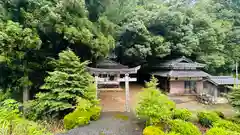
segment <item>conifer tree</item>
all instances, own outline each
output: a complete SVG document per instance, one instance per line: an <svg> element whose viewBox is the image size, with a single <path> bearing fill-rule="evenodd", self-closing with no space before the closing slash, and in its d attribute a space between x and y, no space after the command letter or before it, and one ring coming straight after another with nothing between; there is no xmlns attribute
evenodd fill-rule
<svg viewBox="0 0 240 135"><path fill-rule="evenodd" d="M232 92L228 95L230 96L228 96L231 104L237 111L240 111L240 87L236 87L238 88L233 88Z"/></svg>
<svg viewBox="0 0 240 135"><path fill-rule="evenodd" d="M74 109L78 98L82 97L87 99L94 94L90 95L88 90L91 90L90 86L91 87L93 80L92 76L85 70L86 66L88 63L87 61L83 62L80 62L80 59L69 49L60 53L59 54L59 60L53 60L53 64L55 65L55 70L52 72L48 72L49 76L45 77L45 84L40 87L46 92L41 92L36 95L36 100L31 102L31 110L32 116L29 116L34 119L38 119L43 116L43 117L47 116L54 117L59 117L63 111L65 113Z"/></svg>

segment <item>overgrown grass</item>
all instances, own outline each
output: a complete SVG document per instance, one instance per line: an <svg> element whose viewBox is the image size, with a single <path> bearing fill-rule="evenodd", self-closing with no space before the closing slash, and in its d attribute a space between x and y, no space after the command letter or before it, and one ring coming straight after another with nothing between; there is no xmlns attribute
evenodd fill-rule
<svg viewBox="0 0 240 135"><path fill-rule="evenodd" d="M54 134L61 133L65 132L66 130L64 128L63 120L52 120L54 119L50 120L40 121L37 122L44 126L47 130Z"/></svg>

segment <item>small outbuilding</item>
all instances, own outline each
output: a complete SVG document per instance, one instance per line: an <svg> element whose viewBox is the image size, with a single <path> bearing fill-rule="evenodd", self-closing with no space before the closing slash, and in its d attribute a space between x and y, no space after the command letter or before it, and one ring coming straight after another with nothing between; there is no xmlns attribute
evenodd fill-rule
<svg viewBox="0 0 240 135"><path fill-rule="evenodd" d="M210 94L208 95L212 95L215 100L216 103L223 103L227 102L225 95L229 93L231 90L230 86L231 87L233 87L239 80L231 76L210 76L209 78L204 81L204 88L203 93Z"/></svg>

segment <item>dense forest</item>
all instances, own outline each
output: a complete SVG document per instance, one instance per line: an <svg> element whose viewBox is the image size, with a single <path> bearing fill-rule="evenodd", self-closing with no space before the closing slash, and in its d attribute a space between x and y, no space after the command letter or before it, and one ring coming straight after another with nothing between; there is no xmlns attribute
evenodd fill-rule
<svg viewBox="0 0 240 135"><path fill-rule="evenodd" d="M166 57L186 56L203 63L207 64L206 70L210 73L215 74L229 74L231 73L235 63L240 61L240 1L236 0L149 0L47 0L0 0L0 86L5 94L22 92L23 89L31 89L31 93L35 93L43 83L48 71L53 71L55 67L51 63L52 59L57 59L60 52L69 48L75 52L82 60L88 60L93 63L98 60L113 54L117 57L117 61L128 66L134 66L143 64L154 58L164 59ZM14 94L15 96L20 94Z"/></svg>
<svg viewBox="0 0 240 135"><path fill-rule="evenodd" d="M204 70L213 75L230 75L240 60L240 0L234 0L0 0L0 121L1 135L50 135L56 131L49 131L48 126L54 126L59 124L68 130L80 126L88 124L99 119L101 115L101 106L97 96L96 86L93 77L85 70L87 66L107 57L115 58L119 63L133 67L139 65L146 65L156 59L160 60L184 56L207 65ZM156 79L152 78L152 82L146 83L146 90L140 93L142 97L139 101L137 109L137 115L142 115L149 119L146 123L153 125L160 122L170 122L172 130L168 135L178 132L184 135L201 134L198 128L191 123L186 121L192 116L188 110L176 110L175 103L171 100L156 87L158 84ZM220 119L221 113L213 113L199 112L197 116L201 125L213 128L208 131L207 135L217 134L221 131L226 134L240 133L239 125L224 120L215 125L212 123ZM239 87L230 94L230 103L239 111ZM143 132L158 131L163 134L159 127L148 126ZM231 132L227 131L231 127Z"/></svg>

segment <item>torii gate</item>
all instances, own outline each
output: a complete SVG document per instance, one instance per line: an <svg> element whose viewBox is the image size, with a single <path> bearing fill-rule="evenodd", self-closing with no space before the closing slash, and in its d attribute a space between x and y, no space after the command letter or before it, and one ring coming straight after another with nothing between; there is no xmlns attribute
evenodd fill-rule
<svg viewBox="0 0 240 135"><path fill-rule="evenodd" d="M95 76L96 90L96 97L98 97L98 84L102 84L107 81L108 82L110 82L107 84L111 84L113 82L125 82L125 110L126 112L130 112L129 101L130 94L129 91L129 82L132 82L137 81L137 78L130 78L129 75L137 73L137 72L140 68L140 66L138 66L134 68L118 68L110 69L112 68L105 69L107 68L97 68L87 67L88 71L94 75ZM98 76L103 74L110 75L117 75L116 79L113 81L108 80L108 78L102 78ZM123 74L126 76L124 78L120 78L120 75Z"/></svg>

